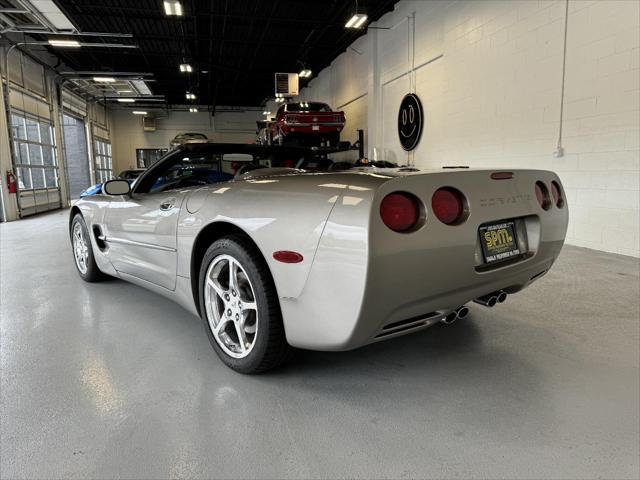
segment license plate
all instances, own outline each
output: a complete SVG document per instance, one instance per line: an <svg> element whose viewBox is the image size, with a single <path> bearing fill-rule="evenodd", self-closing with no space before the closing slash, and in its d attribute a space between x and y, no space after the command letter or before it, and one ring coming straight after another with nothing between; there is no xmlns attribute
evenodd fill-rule
<svg viewBox="0 0 640 480"><path fill-rule="evenodd" d="M506 260L521 254L518 245L515 229L515 221L506 221L498 223L482 226L479 229L480 239L485 260L488 264Z"/></svg>
<svg viewBox="0 0 640 480"><path fill-rule="evenodd" d="M313 131L319 131L320 127L319 125L313 125L312 128Z"/></svg>

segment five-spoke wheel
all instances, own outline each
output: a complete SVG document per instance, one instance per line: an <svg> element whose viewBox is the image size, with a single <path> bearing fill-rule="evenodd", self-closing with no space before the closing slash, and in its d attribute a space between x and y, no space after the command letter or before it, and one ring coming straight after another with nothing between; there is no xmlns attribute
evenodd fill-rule
<svg viewBox="0 0 640 480"><path fill-rule="evenodd" d="M73 252L77 268L81 274L86 274L88 269L89 255L89 248L87 244L87 240L84 234L81 222L75 222L73 226L72 237Z"/></svg>
<svg viewBox="0 0 640 480"><path fill-rule="evenodd" d="M290 348L286 341L277 293L268 266L255 245L244 235L229 235L213 242L205 253L201 263L199 280L200 296L200 312L213 348L226 365L237 371L244 373L257 373L276 367L289 357Z"/></svg>
<svg viewBox="0 0 640 480"><path fill-rule="evenodd" d="M79 274L82 279L88 282L96 282L106 277L100 270L96 263L92 247L91 239L89 235L89 231L82 215L79 213L73 217L70 227L70 233L72 249L76 267Z"/></svg>
<svg viewBox="0 0 640 480"><path fill-rule="evenodd" d="M235 358L241 358L248 355L255 344L259 324L258 319L258 313L254 291L248 276L241 264L231 256L222 254L213 259L208 268L206 275L205 302L209 324L215 339L226 353Z"/></svg>

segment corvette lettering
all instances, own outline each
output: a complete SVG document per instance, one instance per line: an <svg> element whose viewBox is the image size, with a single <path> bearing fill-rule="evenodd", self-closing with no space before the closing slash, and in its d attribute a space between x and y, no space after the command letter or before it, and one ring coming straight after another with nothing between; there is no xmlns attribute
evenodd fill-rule
<svg viewBox="0 0 640 480"><path fill-rule="evenodd" d="M478 200L481 207L489 207L500 206L519 203L525 202L529 202L531 199L531 195L527 194L518 195L504 197L482 198Z"/></svg>

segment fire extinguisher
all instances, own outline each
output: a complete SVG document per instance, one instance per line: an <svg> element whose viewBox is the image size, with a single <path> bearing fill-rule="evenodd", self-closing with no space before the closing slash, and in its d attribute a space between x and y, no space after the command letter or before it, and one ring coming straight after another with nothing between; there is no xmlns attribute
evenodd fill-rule
<svg viewBox="0 0 640 480"><path fill-rule="evenodd" d="M11 171L10 170L6 172L7 185L9 193L16 194L17 192L17 180L15 174Z"/></svg>

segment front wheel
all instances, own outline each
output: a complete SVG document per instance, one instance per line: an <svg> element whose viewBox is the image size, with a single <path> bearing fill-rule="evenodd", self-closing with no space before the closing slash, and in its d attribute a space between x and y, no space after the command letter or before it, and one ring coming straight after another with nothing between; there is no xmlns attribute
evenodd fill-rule
<svg viewBox="0 0 640 480"><path fill-rule="evenodd" d="M97 282L105 277L96 264L88 229L85 221L81 214L76 214L73 219L71 225L71 237L72 249L76 266L78 273L82 279L88 282Z"/></svg>
<svg viewBox="0 0 640 480"><path fill-rule="evenodd" d="M200 311L209 340L217 354L226 365L239 372L248 374L259 373L277 367L287 359L291 350L286 341L277 294L267 264L254 247L244 236L232 235L215 241L206 252L200 269L199 283L200 293Z"/></svg>

